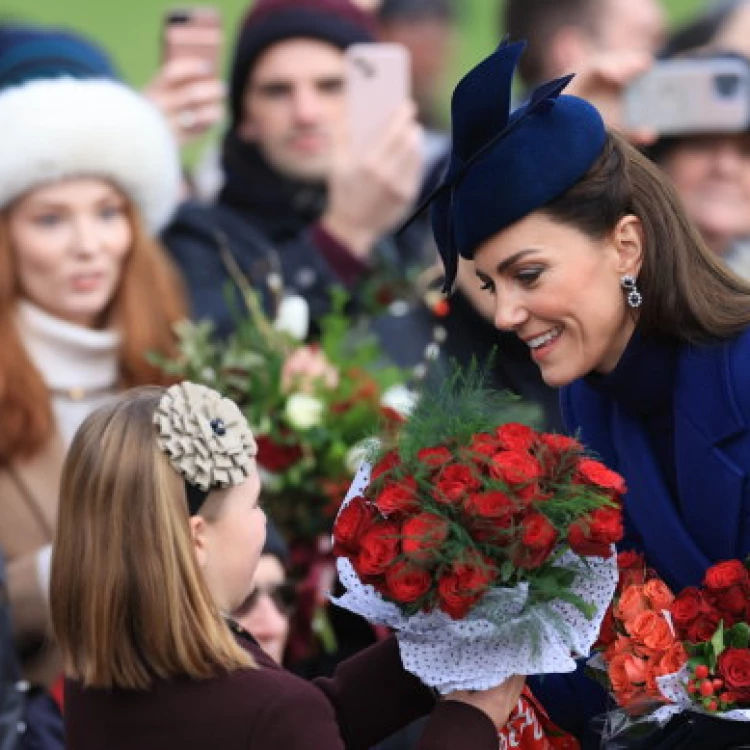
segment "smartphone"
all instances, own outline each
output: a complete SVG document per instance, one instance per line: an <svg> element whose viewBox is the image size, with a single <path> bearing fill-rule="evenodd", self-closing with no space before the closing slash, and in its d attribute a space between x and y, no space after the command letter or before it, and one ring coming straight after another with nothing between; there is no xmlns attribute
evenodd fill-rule
<svg viewBox="0 0 750 750"><path fill-rule="evenodd" d="M346 51L346 92L348 116L352 147L356 152L370 147L396 112L410 97L410 59L408 50L402 45L393 43L358 43L350 46Z"/></svg>
<svg viewBox="0 0 750 750"><path fill-rule="evenodd" d="M191 6L182 8L176 8L167 12L164 18L162 54L163 62L168 62L176 58L187 57L204 61L207 66L207 74L215 75L219 72L222 41L222 26L220 13L216 8L208 6Z"/></svg>
<svg viewBox="0 0 750 750"><path fill-rule="evenodd" d="M741 58L731 57L678 58L657 62L651 69L632 83L625 91L623 119L627 129L648 129L665 136L671 135L744 131L750 127L750 64Z"/></svg>

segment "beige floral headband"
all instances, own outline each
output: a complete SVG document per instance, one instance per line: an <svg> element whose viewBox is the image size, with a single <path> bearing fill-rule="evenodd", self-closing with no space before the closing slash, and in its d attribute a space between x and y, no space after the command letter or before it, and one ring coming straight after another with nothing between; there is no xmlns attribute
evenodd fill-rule
<svg viewBox="0 0 750 750"><path fill-rule="evenodd" d="M162 397L154 415L158 445L167 456L174 469L183 476L189 490L191 486L205 493L214 488L225 488L241 484L250 473L257 453L257 445L245 418L236 404L213 389L190 382L184 382L170 387Z"/></svg>

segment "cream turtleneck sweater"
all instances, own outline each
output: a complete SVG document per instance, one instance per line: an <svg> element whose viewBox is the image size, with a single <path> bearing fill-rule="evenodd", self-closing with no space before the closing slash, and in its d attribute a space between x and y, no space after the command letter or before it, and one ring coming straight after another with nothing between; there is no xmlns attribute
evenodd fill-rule
<svg viewBox="0 0 750 750"><path fill-rule="evenodd" d="M93 330L64 321L49 314L27 301L20 301L17 307L17 325L23 344L50 391L58 430L66 446L70 444L73 436L82 422L91 412L111 399L115 393L118 377L118 350L121 338L115 330Z"/></svg>

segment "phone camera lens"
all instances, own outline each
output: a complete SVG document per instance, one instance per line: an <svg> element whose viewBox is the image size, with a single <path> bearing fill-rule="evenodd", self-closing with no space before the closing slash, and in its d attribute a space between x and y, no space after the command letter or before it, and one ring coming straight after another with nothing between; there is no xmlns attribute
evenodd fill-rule
<svg viewBox="0 0 750 750"><path fill-rule="evenodd" d="M372 78L375 72L374 68L368 60L363 59L359 58L355 58L353 62L366 78Z"/></svg>
<svg viewBox="0 0 750 750"><path fill-rule="evenodd" d="M739 90L740 78L737 74L732 74L726 73L717 75L714 79L714 84L717 94L724 98L729 98L735 96Z"/></svg>

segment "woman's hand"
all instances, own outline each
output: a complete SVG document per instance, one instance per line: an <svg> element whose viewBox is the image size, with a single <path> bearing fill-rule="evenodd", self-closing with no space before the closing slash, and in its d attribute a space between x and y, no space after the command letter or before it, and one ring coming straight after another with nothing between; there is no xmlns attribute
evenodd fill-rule
<svg viewBox="0 0 750 750"><path fill-rule="evenodd" d="M515 674L503 683L493 688L480 691L455 691L445 696L445 700L452 700L468 704L482 711L489 717L496 727L500 731L517 705L525 684L525 676Z"/></svg>

